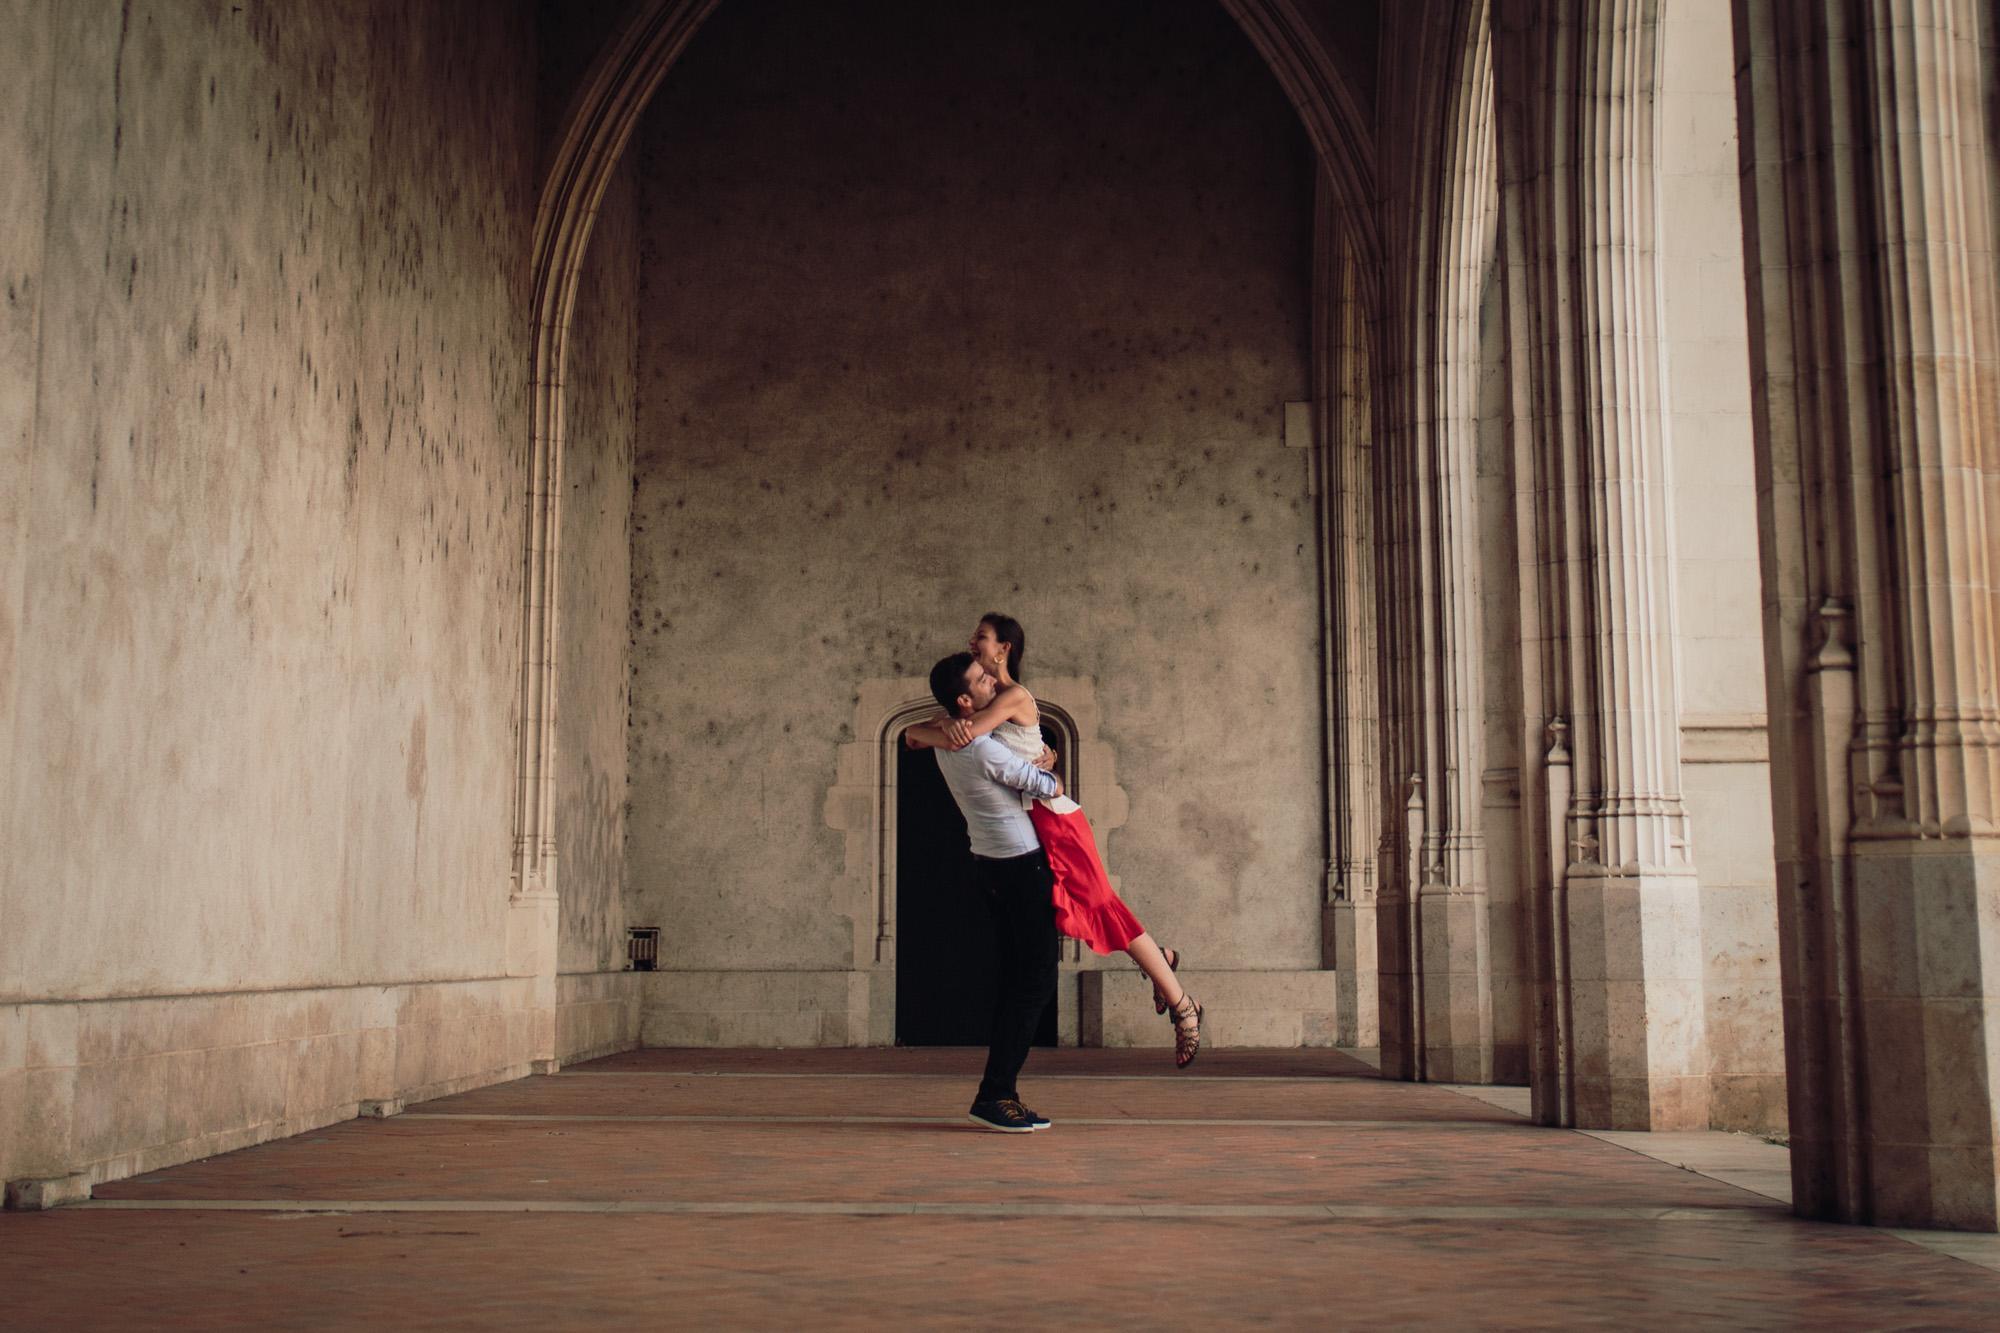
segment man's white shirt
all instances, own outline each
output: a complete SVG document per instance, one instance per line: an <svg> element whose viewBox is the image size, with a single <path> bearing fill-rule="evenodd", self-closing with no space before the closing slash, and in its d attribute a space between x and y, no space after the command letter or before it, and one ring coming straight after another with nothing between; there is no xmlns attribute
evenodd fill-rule
<svg viewBox="0 0 2000 1333"><path fill-rule="evenodd" d="M1053 798L1058 786L1056 779L989 736L980 736L959 751L934 750L938 765L966 821L972 855L990 859L1005 859L1038 850L1041 845L1018 793Z"/></svg>

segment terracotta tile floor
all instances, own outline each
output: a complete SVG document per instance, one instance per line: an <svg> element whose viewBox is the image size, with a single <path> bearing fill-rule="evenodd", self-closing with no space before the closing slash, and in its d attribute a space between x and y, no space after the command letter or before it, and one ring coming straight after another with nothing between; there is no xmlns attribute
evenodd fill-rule
<svg viewBox="0 0 2000 1333"><path fill-rule="evenodd" d="M1535 1128L1503 1110L1441 1088L1383 1082L1364 1064L1332 1052L1217 1052L1180 1077L1154 1052L1036 1052L1022 1089L1058 1126L1037 1136L989 1135L962 1121L979 1052L644 1052L424 1104L388 1121L360 1121L101 1187L89 1206L0 1217L0 1328L189 1327L571 1327L613 1321L653 1326L1202 1327L1253 1325L2000 1327L2000 1275L1875 1231L1798 1222L1769 1200L1584 1135Z"/></svg>

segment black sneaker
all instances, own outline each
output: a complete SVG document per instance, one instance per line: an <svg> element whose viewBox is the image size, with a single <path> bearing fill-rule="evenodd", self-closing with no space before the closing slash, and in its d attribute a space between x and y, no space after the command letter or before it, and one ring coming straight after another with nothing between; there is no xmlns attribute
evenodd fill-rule
<svg viewBox="0 0 2000 1333"><path fill-rule="evenodd" d="M1031 1133L1037 1126L1025 1112L1020 1103L1012 1100L974 1102L967 1117L975 1123L996 1131L1011 1133Z"/></svg>
<svg viewBox="0 0 2000 1333"><path fill-rule="evenodd" d="M1021 1110L1033 1129L1040 1130L1049 1128L1053 1122L1048 1118L1022 1105Z"/></svg>

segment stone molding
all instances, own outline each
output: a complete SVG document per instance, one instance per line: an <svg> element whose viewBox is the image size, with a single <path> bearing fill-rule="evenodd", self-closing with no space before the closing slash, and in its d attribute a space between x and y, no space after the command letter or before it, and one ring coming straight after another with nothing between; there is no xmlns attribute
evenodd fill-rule
<svg viewBox="0 0 2000 1333"><path fill-rule="evenodd" d="M1688 764L1768 763L1770 757L1769 730L1764 714L1732 715L1713 714L1689 715L1681 717L1682 763Z"/></svg>

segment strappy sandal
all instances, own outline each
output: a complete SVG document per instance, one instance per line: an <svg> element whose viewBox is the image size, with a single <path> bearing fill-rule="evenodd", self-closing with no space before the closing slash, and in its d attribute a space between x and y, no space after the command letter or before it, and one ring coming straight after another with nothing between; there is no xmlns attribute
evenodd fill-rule
<svg viewBox="0 0 2000 1333"><path fill-rule="evenodd" d="M1178 964L1181 960L1181 955L1178 949L1162 949L1162 955L1171 972L1177 972ZM1168 1010L1168 1003L1161 991L1156 987L1154 991L1155 1008L1156 1014L1165 1015Z"/></svg>
<svg viewBox="0 0 2000 1333"><path fill-rule="evenodd" d="M1205 1011L1203 1006L1184 990L1181 1001L1174 1006L1175 1058L1176 1068L1183 1069L1193 1062L1199 1050L1201 1042L1201 1022Z"/></svg>

